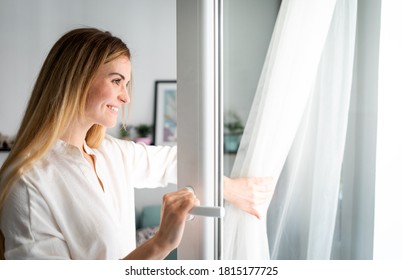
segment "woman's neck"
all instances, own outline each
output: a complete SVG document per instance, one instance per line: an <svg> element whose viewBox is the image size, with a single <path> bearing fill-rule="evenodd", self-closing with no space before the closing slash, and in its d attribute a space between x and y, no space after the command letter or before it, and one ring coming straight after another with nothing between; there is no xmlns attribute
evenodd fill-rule
<svg viewBox="0 0 402 280"><path fill-rule="evenodd" d="M70 125L62 136L61 139L62 140L69 144L77 147L82 152L84 152L84 144L87 133L91 126L88 125L86 126L81 125L77 123L75 123Z"/></svg>

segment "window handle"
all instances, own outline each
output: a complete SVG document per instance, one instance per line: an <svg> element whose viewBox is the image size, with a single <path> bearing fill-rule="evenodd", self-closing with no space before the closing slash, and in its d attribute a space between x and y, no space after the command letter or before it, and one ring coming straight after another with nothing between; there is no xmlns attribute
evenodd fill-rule
<svg viewBox="0 0 402 280"><path fill-rule="evenodd" d="M189 220L191 220L194 218L190 216L201 216L205 217L222 218L224 217L225 211L224 207L206 206L195 206L194 208L190 210L190 214ZM194 193L194 189L191 187L186 187L188 190Z"/></svg>
<svg viewBox="0 0 402 280"><path fill-rule="evenodd" d="M224 212L225 212L223 207L202 206L201 206L195 206L190 212L191 215L208 217L221 218L225 217L224 216Z"/></svg>

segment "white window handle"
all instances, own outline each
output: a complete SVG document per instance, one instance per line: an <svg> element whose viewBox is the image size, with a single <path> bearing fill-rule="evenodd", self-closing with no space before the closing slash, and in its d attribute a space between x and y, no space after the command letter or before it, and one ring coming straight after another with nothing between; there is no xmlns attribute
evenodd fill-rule
<svg viewBox="0 0 402 280"><path fill-rule="evenodd" d="M198 216L212 217L217 218L223 218L225 212L223 207L219 207L201 206L195 206L190 212L190 214Z"/></svg>
<svg viewBox="0 0 402 280"><path fill-rule="evenodd" d="M190 214L196 216L200 216L218 218L223 218L225 213L225 209L223 207L205 206L197 206L190 210ZM191 187L185 187L189 190L194 193L194 189ZM192 220L193 217L192 218L190 215L189 220Z"/></svg>

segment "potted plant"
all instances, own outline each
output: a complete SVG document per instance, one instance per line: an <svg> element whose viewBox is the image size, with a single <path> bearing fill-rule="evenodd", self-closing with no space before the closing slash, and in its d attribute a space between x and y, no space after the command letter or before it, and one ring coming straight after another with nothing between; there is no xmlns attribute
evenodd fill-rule
<svg viewBox="0 0 402 280"><path fill-rule="evenodd" d="M225 131L224 136L224 148L225 152L229 153L233 153L237 152L244 129L244 126L240 117L234 112L230 111L226 114L224 122Z"/></svg>
<svg viewBox="0 0 402 280"><path fill-rule="evenodd" d="M119 134L120 132L120 138L126 140L130 140L130 135L129 128L131 127L128 127L122 124L120 124L120 129Z"/></svg>
<svg viewBox="0 0 402 280"><path fill-rule="evenodd" d="M139 143L140 142L149 145L152 143L152 139L151 135L152 131L152 126L150 125L144 124L140 124L136 126L135 127L135 128L137 136L135 140L135 142Z"/></svg>

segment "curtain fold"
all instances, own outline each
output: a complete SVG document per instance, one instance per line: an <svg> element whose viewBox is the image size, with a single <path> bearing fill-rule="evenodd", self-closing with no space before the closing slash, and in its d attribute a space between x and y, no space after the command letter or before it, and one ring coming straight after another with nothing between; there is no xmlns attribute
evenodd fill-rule
<svg viewBox="0 0 402 280"><path fill-rule="evenodd" d="M340 173L346 130L353 65L354 43L357 1L339 0L309 0L305 1L285 0L281 5L274 31L260 78L256 93L232 172L231 177L252 176L272 176L276 185L275 194L270 207L267 233L267 211L270 203L260 206L259 210L264 218L260 220L226 203L226 214L224 220L223 259L270 259L269 246L273 258L296 259L314 258L329 259L335 222L340 177Z"/></svg>

